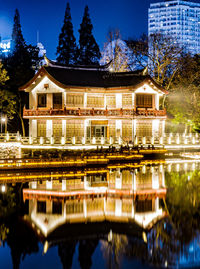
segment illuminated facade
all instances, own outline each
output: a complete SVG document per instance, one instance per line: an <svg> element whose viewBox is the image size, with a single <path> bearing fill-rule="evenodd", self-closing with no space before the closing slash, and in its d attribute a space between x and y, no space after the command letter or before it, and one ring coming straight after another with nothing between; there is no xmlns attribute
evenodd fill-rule
<svg viewBox="0 0 200 269"><path fill-rule="evenodd" d="M24 108L23 117L29 120L29 135L34 138L43 137L50 138L54 137L54 143L60 143L62 138L62 144L68 143L77 144L108 144L117 143L121 137L124 142L133 141L135 137L158 137L163 136L166 116L166 110L160 110L160 100L166 92L147 75L137 72L114 73L109 70L109 66L97 67L70 67L59 65L57 63L47 60L48 64L40 69L33 79L19 89L29 93L29 108Z"/></svg>
<svg viewBox="0 0 200 269"><path fill-rule="evenodd" d="M171 36L179 44L184 48L186 52L189 52L194 55L200 53L200 4L194 2L179 0L175 0L173 1L164 1L150 4L148 15L148 34L150 35L159 32Z"/></svg>

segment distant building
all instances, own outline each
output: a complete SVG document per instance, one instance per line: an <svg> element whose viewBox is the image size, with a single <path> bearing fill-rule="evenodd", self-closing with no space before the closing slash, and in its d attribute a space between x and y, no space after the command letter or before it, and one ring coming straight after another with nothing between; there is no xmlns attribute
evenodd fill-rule
<svg viewBox="0 0 200 269"><path fill-rule="evenodd" d="M8 55L8 54L11 50L11 39L1 40L1 37L0 39L0 54L3 53L4 55Z"/></svg>
<svg viewBox="0 0 200 269"><path fill-rule="evenodd" d="M154 33L163 33L164 35L168 35L175 39L180 46L184 48L186 52L189 52L194 55L200 53L200 3L196 3L188 1L178 0L172 1L164 1L156 3L151 4L148 13L148 34L150 35Z"/></svg>

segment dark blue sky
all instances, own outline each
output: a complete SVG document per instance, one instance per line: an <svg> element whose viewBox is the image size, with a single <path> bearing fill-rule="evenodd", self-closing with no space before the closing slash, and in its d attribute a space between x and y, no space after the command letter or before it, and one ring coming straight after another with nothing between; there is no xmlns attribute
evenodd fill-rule
<svg viewBox="0 0 200 269"><path fill-rule="evenodd" d="M74 28L74 33L78 42L79 37L78 32L81 23L85 5L87 4L89 7L90 16L94 27L93 31L94 37L102 50L109 28L119 28L123 38L136 37L147 31L147 22L148 8L152 2L157 2L157 0L69 0L71 10L72 20ZM23 35L27 43L36 44L37 36L37 29L39 32L40 42L42 42L47 51L47 56L52 59L55 59L55 54L58 43L58 37L62 27L67 0L0 0L0 34L3 39L8 38L11 36L15 7L19 9Z"/></svg>

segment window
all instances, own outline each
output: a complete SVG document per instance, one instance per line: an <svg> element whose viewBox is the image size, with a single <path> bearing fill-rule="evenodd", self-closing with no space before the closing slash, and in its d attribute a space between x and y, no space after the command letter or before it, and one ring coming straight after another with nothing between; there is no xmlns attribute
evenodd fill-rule
<svg viewBox="0 0 200 269"><path fill-rule="evenodd" d="M40 137L46 137L46 120L38 120L37 123L37 136Z"/></svg>
<svg viewBox="0 0 200 269"><path fill-rule="evenodd" d="M62 135L62 121L60 120L53 120L53 136L56 137L61 137Z"/></svg>
<svg viewBox="0 0 200 269"><path fill-rule="evenodd" d="M83 105L83 101L84 99L83 94L78 95L76 94L67 94L67 96L66 105L69 106L73 107L74 106L78 106L82 107Z"/></svg>
<svg viewBox="0 0 200 269"><path fill-rule="evenodd" d="M37 201L37 213L46 213L46 202L44 201Z"/></svg>
<svg viewBox="0 0 200 269"><path fill-rule="evenodd" d="M62 212L62 203L58 201L53 201L52 209L52 213L55 214L60 214L61 216Z"/></svg>
<svg viewBox="0 0 200 269"><path fill-rule="evenodd" d="M122 94L122 103L123 107L128 107L132 106L132 94Z"/></svg>
<svg viewBox="0 0 200 269"><path fill-rule="evenodd" d="M145 212L149 212L153 211L152 204L152 200L138 200L136 203L136 212L139 213Z"/></svg>
<svg viewBox="0 0 200 269"><path fill-rule="evenodd" d="M87 106L90 107L104 107L104 97L102 96L94 96L88 95L87 98Z"/></svg>
<svg viewBox="0 0 200 269"><path fill-rule="evenodd" d="M152 108L153 104L153 96L149 94L136 94L136 107L147 108Z"/></svg>
<svg viewBox="0 0 200 269"><path fill-rule="evenodd" d="M46 99L46 94L38 94L38 107L46 107L46 101L47 97Z"/></svg>
<svg viewBox="0 0 200 269"><path fill-rule="evenodd" d="M116 107L116 100L115 96L107 96L106 99L106 103L107 107Z"/></svg>
<svg viewBox="0 0 200 269"><path fill-rule="evenodd" d="M62 107L62 93L53 93L53 108L56 109L61 109Z"/></svg>
<svg viewBox="0 0 200 269"><path fill-rule="evenodd" d="M76 137L83 137L84 135L84 121L76 120L67 120L66 125L66 137L71 137L75 136Z"/></svg>

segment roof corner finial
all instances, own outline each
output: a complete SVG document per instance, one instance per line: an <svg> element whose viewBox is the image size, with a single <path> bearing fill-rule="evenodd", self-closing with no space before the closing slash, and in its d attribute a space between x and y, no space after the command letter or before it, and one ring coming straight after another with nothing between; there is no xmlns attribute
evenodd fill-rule
<svg viewBox="0 0 200 269"><path fill-rule="evenodd" d="M148 75L148 66L147 66L143 69L142 74L143 75Z"/></svg>
<svg viewBox="0 0 200 269"><path fill-rule="evenodd" d="M46 63L47 66L49 66L50 61L47 57L45 53L44 55L44 59Z"/></svg>

